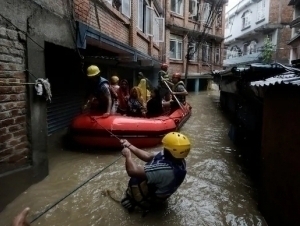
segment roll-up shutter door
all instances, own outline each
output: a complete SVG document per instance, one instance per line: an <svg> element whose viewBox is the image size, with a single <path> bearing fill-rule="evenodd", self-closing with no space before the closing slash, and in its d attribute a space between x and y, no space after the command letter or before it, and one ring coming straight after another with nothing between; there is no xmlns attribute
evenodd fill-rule
<svg viewBox="0 0 300 226"><path fill-rule="evenodd" d="M50 135L61 129L65 128L69 126L72 120L76 115L80 114L84 101L85 86L85 82L84 77L80 70L80 65L75 54L75 52L69 49L48 44L46 50L46 75L51 85L52 97L51 103L48 103L47 108L48 135Z"/></svg>

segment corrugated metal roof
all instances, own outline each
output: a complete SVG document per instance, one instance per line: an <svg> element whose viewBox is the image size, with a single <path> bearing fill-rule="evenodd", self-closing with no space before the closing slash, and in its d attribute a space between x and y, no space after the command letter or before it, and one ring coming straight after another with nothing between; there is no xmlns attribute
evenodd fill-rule
<svg viewBox="0 0 300 226"><path fill-rule="evenodd" d="M258 86L256 87L263 86L267 86L279 84L287 84L300 86L300 76L291 71L288 72L284 73L283 73L277 76L269 78L265 80L255 81L250 84L252 86Z"/></svg>

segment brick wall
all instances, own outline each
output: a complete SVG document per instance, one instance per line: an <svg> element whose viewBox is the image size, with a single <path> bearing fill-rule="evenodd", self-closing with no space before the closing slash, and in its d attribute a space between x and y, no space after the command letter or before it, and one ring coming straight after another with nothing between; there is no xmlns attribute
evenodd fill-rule
<svg viewBox="0 0 300 226"><path fill-rule="evenodd" d="M183 15L178 15L174 13L169 10L166 16L166 21L167 25L172 25L169 29L166 30L166 57L165 61L170 64L170 71L185 72L185 56L187 52L187 37L183 43L183 60L179 61L175 61L169 58L170 40L170 34L177 34L183 37L190 33L194 30L201 32L204 30L204 24L197 22L195 22L189 18L189 1L184 1L184 7L183 11L184 11ZM209 34L217 36L222 38L224 36L225 16L225 6L224 4L221 23L221 27L216 28L216 24L217 20L215 20L211 27L205 31ZM198 66L193 63L189 64L189 73L202 73L206 71L211 71L207 66L202 66L202 60L201 45L199 48ZM221 68L221 65L214 65L214 52L215 48L213 46L213 50L211 56L211 58L213 61L209 63L212 64L213 69L217 69ZM180 27L191 30L188 32L183 32L176 29L172 27L172 26L176 27ZM170 9L171 0L167 0L165 8L166 7ZM220 62L222 62L222 51L220 51ZM219 43L221 50L223 47L223 43Z"/></svg>
<svg viewBox="0 0 300 226"><path fill-rule="evenodd" d="M26 76L24 72L25 66L25 36L9 26L7 26L3 23L0 23L0 172L8 170L24 164L28 160L29 150L26 128L26 85L18 83L24 83L26 80Z"/></svg>
<svg viewBox="0 0 300 226"><path fill-rule="evenodd" d="M156 57L160 54L162 46L159 46L159 54L153 45L152 37L148 37L137 29L137 21L138 17L137 12L137 1L131 1L131 18L129 19L117 10L107 3L94 3L89 0L74 0L75 7L75 11L77 19L82 22L87 24L97 30L121 42L129 45L133 47L139 51L154 57Z"/></svg>
<svg viewBox="0 0 300 226"><path fill-rule="evenodd" d="M289 6L288 5L290 1L291 0L270 0L270 4L269 21L271 23L288 23L292 21L293 17L293 7Z"/></svg>
<svg viewBox="0 0 300 226"><path fill-rule="evenodd" d="M136 49L144 53L148 54L148 48L149 42L145 37L138 35L136 38Z"/></svg>

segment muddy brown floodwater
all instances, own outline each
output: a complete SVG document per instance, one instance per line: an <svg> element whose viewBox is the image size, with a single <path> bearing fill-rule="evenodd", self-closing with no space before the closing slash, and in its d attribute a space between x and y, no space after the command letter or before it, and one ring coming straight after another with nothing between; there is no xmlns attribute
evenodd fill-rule
<svg viewBox="0 0 300 226"><path fill-rule="evenodd" d="M83 187L60 203L36 221L32 225L53 226L61 226L110 225L114 226L123 225L164 225L205 225L234 225L252 226L267 225L257 207L255 196L255 191L252 187L251 182L243 172L243 166L239 164L239 155L227 135L229 122L223 116L218 106L218 92L204 92L189 94L188 101L193 105L193 115L180 131L189 137L193 147L187 159L188 174L183 184L169 200L167 205L149 213L146 217L142 218L141 213L137 211L130 214L122 208L116 200L120 199L127 184L128 178L124 168L124 158L121 159ZM56 144L49 149L50 172L48 176L41 182L32 186L13 201L0 215L1 226L10 225L11 220L23 207L28 206L32 209L28 218L31 219L50 205L73 189L96 172L118 158L120 152L114 151L93 153L64 150ZM159 151L160 147L149 149L149 151Z"/></svg>

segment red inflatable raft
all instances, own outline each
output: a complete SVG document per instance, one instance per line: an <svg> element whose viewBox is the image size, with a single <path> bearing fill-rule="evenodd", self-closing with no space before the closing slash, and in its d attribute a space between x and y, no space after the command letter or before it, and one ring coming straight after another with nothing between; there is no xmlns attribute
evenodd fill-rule
<svg viewBox="0 0 300 226"><path fill-rule="evenodd" d="M187 121L191 114L191 106L187 103L182 109L180 108L169 115L152 118L146 118L132 117L117 115L112 115L106 118L101 118L101 115L93 113L83 114L75 118L72 123L70 129L70 133L72 140L79 144L84 146L95 147L117 148L122 146L119 141L114 135L121 139L126 139L134 145L141 148L154 146L160 144L163 136L169 132L176 131Z"/></svg>

